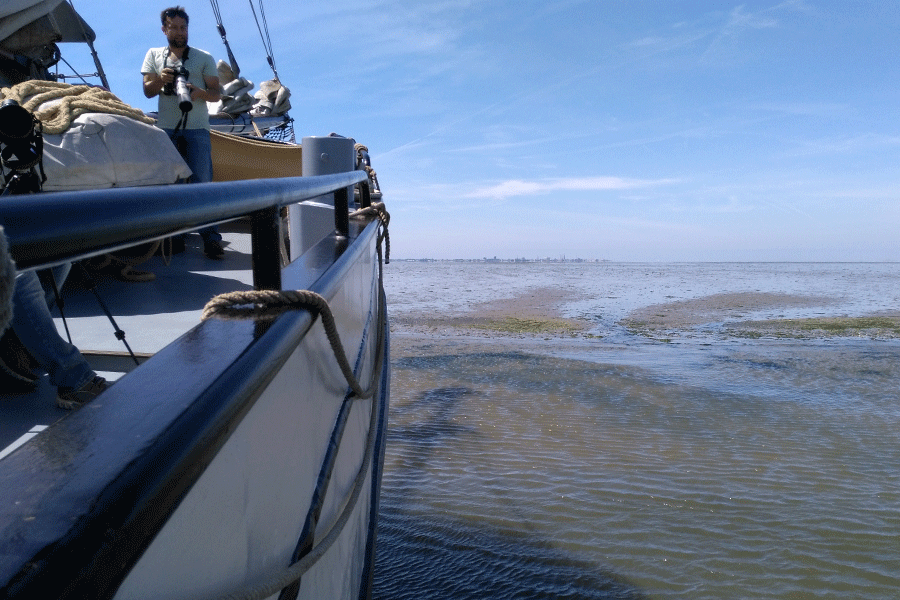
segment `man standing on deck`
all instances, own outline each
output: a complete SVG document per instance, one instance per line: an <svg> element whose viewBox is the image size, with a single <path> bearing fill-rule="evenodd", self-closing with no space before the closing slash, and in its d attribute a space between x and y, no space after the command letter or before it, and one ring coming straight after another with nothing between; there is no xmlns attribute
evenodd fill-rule
<svg viewBox="0 0 900 600"><path fill-rule="evenodd" d="M143 89L146 97L151 98L158 95L158 126L164 130L179 150L192 171L191 182L211 182L213 176L210 135L209 116L206 102L217 102L220 98L220 85L214 58L204 50L188 47L188 16L184 8L177 6L163 10L161 14L162 30L169 44L161 48L151 48L147 53L142 67ZM193 105L185 114L179 107L178 97L171 90L175 80L176 70L180 66L188 71L188 87ZM221 259L224 255L220 235L214 226L199 230L204 243L204 252L209 258Z"/></svg>

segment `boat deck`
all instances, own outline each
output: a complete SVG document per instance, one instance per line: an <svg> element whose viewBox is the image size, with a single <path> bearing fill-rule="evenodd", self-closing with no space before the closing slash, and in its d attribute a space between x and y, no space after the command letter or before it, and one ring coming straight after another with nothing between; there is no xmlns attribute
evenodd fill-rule
<svg viewBox="0 0 900 600"><path fill-rule="evenodd" d="M134 268L155 273L157 279L147 282L125 282L105 273L96 278L96 289L139 361L148 358L199 323L202 310L208 300L220 293L252 289L251 244L248 220L237 220L219 226L226 254L222 260L212 260L203 255L201 238L195 234L187 235L185 251L166 258L158 255ZM136 366L122 341L116 338L113 326L96 297L85 284L76 265L62 291L66 320L73 343L80 349L94 369L109 381L117 380ZM38 379L36 389L30 394L16 394L0 387L0 460L16 448L71 413L58 408L55 403L56 391L45 374ZM66 338L65 327L57 309L53 312L59 333Z"/></svg>

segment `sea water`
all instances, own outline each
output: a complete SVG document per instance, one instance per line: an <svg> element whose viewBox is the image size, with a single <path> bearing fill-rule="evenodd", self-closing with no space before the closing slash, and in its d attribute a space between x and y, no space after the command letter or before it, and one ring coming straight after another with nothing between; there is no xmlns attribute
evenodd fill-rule
<svg viewBox="0 0 900 600"><path fill-rule="evenodd" d="M746 323L896 317L900 308L900 264L691 264L394 262L386 266L386 287L392 318L392 396L380 515L374 597L379 598L652 598L656 599L833 598L880 599L900 597L900 334L889 326L825 329L753 328ZM540 313L542 301L547 311L582 325L578 331L525 333L464 326L467 314Z"/></svg>

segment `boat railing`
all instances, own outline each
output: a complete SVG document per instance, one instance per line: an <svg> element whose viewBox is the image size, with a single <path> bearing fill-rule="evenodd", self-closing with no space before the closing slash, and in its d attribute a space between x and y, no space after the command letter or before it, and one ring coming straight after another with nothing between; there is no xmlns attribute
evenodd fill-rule
<svg viewBox="0 0 900 600"><path fill-rule="evenodd" d="M0 499L6 543L0 577L3 597L112 597L169 518L299 347L317 317L310 311L291 311L274 320L206 320L194 327L198 334L180 336L115 384L87 409L74 412L42 434L42 443L23 446L3 460L0 476L5 483ZM360 206L370 205L367 172L359 170L330 175L7 196L0 199L0 218L18 269L34 269L85 258L248 216L251 224L255 287L280 290L283 252L279 245L282 207L333 195L335 207L334 243L323 238L307 256L327 255L328 261L310 289L331 300L353 269L377 268L380 251L371 247L379 237L375 228L350 219L349 201L353 186L360 185ZM369 320L357 340L355 374L378 382L366 443L350 495L336 505L345 506L332 524L318 524L319 515L311 502L306 518L315 546L276 576L294 581L328 550L329 544L340 536L368 487L365 588L371 585L378 495L384 451L389 383L388 331L384 295L379 279L374 309L364 306ZM333 425L320 474L331 470L343 437L345 415L355 403L350 392L339 391L342 409ZM286 282L310 261L299 260L284 269ZM320 475L316 495L323 498L332 477ZM63 449L66 459L43 448Z"/></svg>
<svg viewBox="0 0 900 600"><path fill-rule="evenodd" d="M337 174L269 179L60 192L4 196L0 208L0 221L8 240L10 254L19 270L31 270L108 253L247 216L251 221L254 286L258 289L281 289L280 211L282 207L333 194L335 210L335 234L344 237L349 235L349 188L361 184L360 202L363 207L369 206L368 177L365 171L357 170Z"/></svg>

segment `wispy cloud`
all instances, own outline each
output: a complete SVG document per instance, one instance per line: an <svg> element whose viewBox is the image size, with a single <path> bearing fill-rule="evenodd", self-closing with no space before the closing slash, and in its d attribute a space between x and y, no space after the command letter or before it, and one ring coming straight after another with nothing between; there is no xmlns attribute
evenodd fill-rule
<svg viewBox="0 0 900 600"><path fill-rule="evenodd" d="M785 154L788 156L835 155L865 153L900 147L900 136L867 132L856 135L824 138L809 140L796 140L797 147L792 151Z"/></svg>
<svg viewBox="0 0 900 600"><path fill-rule="evenodd" d="M851 108L847 104L821 101L814 102L784 101L782 102L759 102L750 104L746 106L747 110L775 113L792 116L815 117L844 117Z"/></svg>
<svg viewBox="0 0 900 600"><path fill-rule="evenodd" d="M746 11L744 5L737 6L729 14L726 22L719 28L710 44L704 53L703 58L707 58L722 51L722 46L734 43L748 31L780 28L784 21L799 12L809 12L808 8L803 0L787 0L771 7L754 11Z"/></svg>
<svg viewBox="0 0 900 600"><path fill-rule="evenodd" d="M658 35L648 36L623 44L623 48L628 49L633 49L639 51L644 57L670 53L683 48L692 46L703 39L708 37L713 33L707 30L699 30L695 31L679 31L675 34L670 36L662 36Z"/></svg>
<svg viewBox="0 0 900 600"><path fill-rule="evenodd" d="M638 51L644 58L670 53L688 48L698 48L701 60L713 58L726 47L731 44L741 44L737 41L749 32L779 28L797 12L811 12L804 0L787 0L767 8L756 10L749 9L743 4L737 6L727 13L718 11L706 14L692 21L675 22L662 32L654 32L623 44L623 48ZM700 45L706 40L705 48Z"/></svg>
<svg viewBox="0 0 900 600"><path fill-rule="evenodd" d="M512 197L529 196L561 191L602 191L632 189L659 185L676 182L670 179L656 180L646 180L606 176L582 178L559 178L527 181L523 180L508 180L495 185L481 187L465 195L466 198L479 198L504 199Z"/></svg>

